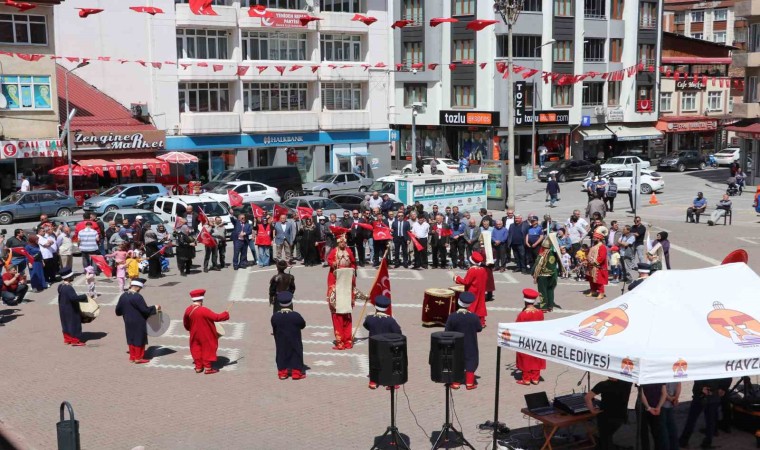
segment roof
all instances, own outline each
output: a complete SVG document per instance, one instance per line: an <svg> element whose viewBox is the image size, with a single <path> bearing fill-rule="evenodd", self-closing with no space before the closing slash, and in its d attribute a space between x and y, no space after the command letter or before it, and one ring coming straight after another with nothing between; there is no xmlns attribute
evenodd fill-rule
<svg viewBox="0 0 760 450"><path fill-rule="evenodd" d="M719 43L691 37L676 33L663 31L663 38L668 38L686 40L693 42L699 42L697 43L713 46L730 50L737 50L740 48L720 43ZM665 43L663 42L663 48Z"/></svg>
<svg viewBox="0 0 760 450"><path fill-rule="evenodd" d="M662 56L662 63L665 64L732 64L732 57L704 57L682 56L668 56L670 57Z"/></svg>
<svg viewBox="0 0 760 450"><path fill-rule="evenodd" d="M87 132L134 132L156 130L156 127L133 118L130 111L114 99L88 83L74 73L68 73L68 87L70 108L77 108L77 114L72 121L70 128ZM65 123L67 117L65 89L66 90L64 79L67 69L57 63L56 68L56 76L59 81L57 85L59 102L59 117L61 125Z"/></svg>
<svg viewBox="0 0 760 450"><path fill-rule="evenodd" d="M665 11L675 11L698 10L702 10L718 8L730 8L734 7L736 2L732 0L715 1L707 3L701 0L665 0L663 7Z"/></svg>

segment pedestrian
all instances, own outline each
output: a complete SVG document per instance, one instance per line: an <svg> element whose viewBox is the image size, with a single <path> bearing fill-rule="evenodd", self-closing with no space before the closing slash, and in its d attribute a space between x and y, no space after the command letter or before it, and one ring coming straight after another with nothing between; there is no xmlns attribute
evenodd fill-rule
<svg viewBox="0 0 760 450"><path fill-rule="evenodd" d="M332 250L328 258L329 270L327 280L328 289L326 297L331 314L335 338L334 350L345 350L353 348L352 325L352 316L351 311L355 304L355 282L356 260L352 252L347 246L345 235L341 234L337 239L338 247ZM350 279L341 277L341 281L338 280L338 270L349 269L353 271Z"/></svg>
<svg viewBox="0 0 760 450"><path fill-rule="evenodd" d="M160 278L162 274L161 261L162 255L159 248L159 243L157 233L153 230L149 228L145 232L143 237L145 249L148 261L148 277L152 279Z"/></svg>
<svg viewBox="0 0 760 450"><path fill-rule="evenodd" d="M618 189L618 185L614 182L614 178L610 177L608 182L606 191L604 195L604 199L606 203L607 211L610 212L614 212L614 201L617 195Z"/></svg>
<svg viewBox="0 0 760 450"><path fill-rule="evenodd" d="M190 272L192 265L192 260L195 252L196 240L191 234L191 230L185 223L181 226L179 231L176 236L177 242L176 259L180 276L187 276Z"/></svg>
<svg viewBox="0 0 760 450"><path fill-rule="evenodd" d="M501 272L505 272L506 263L507 231L501 220L496 220L495 227L492 231L491 237L494 260L494 270Z"/></svg>
<svg viewBox="0 0 760 450"><path fill-rule="evenodd" d="M31 235L28 238L25 248L26 253L31 257L32 261L28 264L30 272L29 278L31 286L34 292L37 293L41 292L48 287L45 277L43 267L43 261L42 254L39 248L37 235Z"/></svg>
<svg viewBox="0 0 760 450"><path fill-rule="evenodd" d="M584 293L588 297L596 297L596 299L601 300L606 298L605 291L605 287L608 283L608 268L607 249L604 243L604 236L598 229L593 234L592 245L587 256L589 270L587 277L590 285L590 289Z"/></svg>
<svg viewBox="0 0 760 450"><path fill-rule="evenodd" d="M679 446L682 448L688 448L691 435L694 431L695 426L700 414L704 411L705 425L705 429L703 441L700 445L701 448L712 448L712 440L715 434L717 426L718 415L721 402L721 397L727 394L724 390L720 389L721 380L698 380L694 382L692 389L692 400L689 408L687 420L685 424L679 439Z"/></svg>
<svg viewBox="0 0 760 450"><path fill-rule="evenodd" d="M425 220L424 216L420 215L417 221L411 225L411 230L416 239L419 243L421 248L418 249L415 245L414 252L414 262L413 269L427 269L428 265L428 258L427 254L428 238L430 230L430 225Z"/></svg>
<svg viewBox="0 0 760 450"><path fill-rule="evenodd" d="M710 220L707 222L709 226L715 225L719 219L723 217L731 211L732 206L732 202L730 199L728 194L724 194L722 198L718 203L715 210L711 213Z"/></svg>
<svg viewBox="0 0 760 450"><path fill-rule="evenodd" d="M306 326L306 322L300 314L292 309L293 294L288 291L281 291L276 295L277 309L271 317L272 332L274 337L276 350L276 363L279 380L285 380L289 376L294 380L300 380L306 378L305 372L306 368L303 361L303 346L301 332Z"/></svg>
<svg viewBox="0 0 760 450"><path fill-rule="evenodd" d="M217 255L218 259L212 260L212 270L220 270L226 267L226 229L224 224L222 218L217 216L210 221L210 228L212 237L217 241Z"/></svg>
<svg viewBox="0 0 760 450"><path fill-rule="evenodd" d="M193 360L196 373L214 374L220 371L212 366L217 359L218 341L219 337L215 323L229 320L230 316L228 310L218 314L203 305L206 289L197 289L190 292L192 303L185 311L183 318L183 324L185 329L190 332L189 340L190 352Z"/></svg>
<svg viewBox="0 0 760 450"><path fill-rule="evenodd" d="M0 293L3 303L9 306L14 306L22 303L28 290L28 286L24 275L19 273L17 266L10 264L5 266L5 271L2 275L2 284Z"/></svg>
<svg viewBox="0 0 760 450"><path fill-rule="evenodd" d="M370 339L374 335L393 333L398 334L402 334L401 328L395 319L386 312L391 305L391 299L383 295L379 295L374 298L375 313L367 316L364 321L363 327L368 330ZM377 384L370 380L368 387L371 389L377 389Z"/></svg>
<svg viewBox="0 0 760 450"><path fill-rule="evenodd" d="M533 269L541 244L545 238L543 229L539 223L537 216L530 216L530 226L526 232L524 244L526 249L526 271Z"/></svg>
<svg viewBox="0 0 760 450"><path fill-rule="evenodd" d="M21 192L28 192L31 190L30 183L28 179L24 174L20 175L21 184L20 189Z"/></svg>
<svg viewBox="0 0 760 450"><path fill-rule="evenodd" d="M687 209L687 223L699 223L700 215L704 213L706 209L707 205L707 201L704 197L702 192L698 192L696 197L693 201L691 206Z"/></svg>
<svg viewBox="0 0 760 450"><path fill-rule="evenodd" d="M122 292L127 289L126 282L127 266L128 244L124 243L120 248L116 248L114 252L105 256L113 258L116 269L116 276L119 287L119 291Z"/></svg>
<svg viewBox="0 0 760 450"><path fill-rule="evenodd" d="M84 228L78 232L79 248L82 255L82 260L83 268L92 265L91 255L99 253L99 232L93 228L94 221L86 220L84 223Z"/></svg>
<svg viewBox="0 0 760 450"><path fill-rule="evenodd" d="M272 246L273 232L271 224L269 222L269 216L263 216L256 230L256 244L259 253L258 260L259 267L266 267L270 265L272 254Z"/></svg>
<svg viewBox="0 0 760 450"><path fill-rule="evenodd" d="M465 246L466 254L465 258L469 259L473 253L480 249L481 233L481 229L474 218L468 220L468 225L464 233Z"/></svg>
<svg viewBox="0 0 760 450"><path fill-rule="evenodd" d="M283 214L280 217L278 222L274 224L273 231L274 235L275 255L275 259L279 260L283 258L283 252L285 261L289 263L293 263L293 258L292 254L296 233L295 225L287 220L287 216Z"/></svg>
<svg viewBox="0 0 760 450"><path fill-rule="evenodd" d="M473 301L469 303L469 310L477 315L480 321L482 327L486 327L486 318L487 314L486 303L487 280L488 276L486 269L482 266L484 259L480 252L475 252L470 257L470 266L466 273L464 278L454 275L453 280L456 284L464 286L465 291L473 294Z"/></svg>
<svg viewBox="0 0 760 450"><path fill-rule="evenodd" d="M555 203L559 200L560 189L560 185L556 180L556 176L552 175L547 182L546 189L547 200L550 204L551 209L555 207Z"/></svg>
<svg viewBox="0 0 760 450"><path fill-rule="evenodd" d="M632 383L613 378L609 378L598 383L585 395L585 403L590 412L594 413L596 416L599 438L597 449L602 450L613 450L619 448L614 445L613 438L616 432L628 419L628 404ZM597 395L601 395L601 403L599 409L594 405L593 400Z"/></svg>
<svg viewBox="0 0 760 450"><path fill-rule="evenodd" d="M71 284L75 274L69 269L63 269L59 274L62 280L61 284L58 287L58 304L64 344L74 346L86 346L85 341L83 343L81 310L79 304L87 302L89 298L84 294L77 294Z"/></svg>
<svg viewBox="0 0 760 450"><path fill-rule="evenodd" d="M640 386L638 402L641 405L637 408L638 418L640 422L641 450L649 450L651 445L649 436L651 432L655 450L664 450L667 444L662 429L661 409L667 398L667 391L664 383L656 383L652 384L644 384Z"/></svg>
<svg viewBox="0 0 760 450"><path fill-rule="evenodd" d="M631 226L625 224L623 231L618 240L617 245L620 250L622 263L621 268L621 281L626 282L631 279L631 273L634 269L635 265L635 237L631 232Z"/></svg>
<svg viewBox="0 0 760 450"><path fill-rule="evenodd" d="M386 256L386 250L388 250L388 242L390 241L391 237L390 225L388 220L376 207L375 219L372 223L373 230L372 249L372 253L373 267L379 267L381 261L384 256Z"/></svg>
<svg viewBox="0 0 760 450"><path fill-rule="evenodd" d="M586 217L591 218L596 214L599 214L604 219L606 212L606 206L604 202L601 197L597 194L595 194L594 198L588 202L586 209Z"/></svg>
<svg viewBox="0 0 760 450"><path fill-rule="evenodd" d="M450 225L452 232L449 242L450 246L450 256L452 268L466 268L464 259L466 251L466 239L464 236L467 224L461 220L461 216L452 214L452 217Z"/></svg>
<svg viewBox="0 0 760 450"><path fill-rule="evenodd" d="M211 239L204 238L202 242L205 250L203 264L203 272L206 273L209 271L209 264L211 264L210 270L218 270L218 247L220 246L219 242L215 239L212 233L214 230L214 226L209 222L200 226L199 239L202 233L203 236L210 236L213 238Z"/></svg>
<svg viewBox="0 0 760 450"><path fill-rule="evenodd" d="M525 239L527 234L528 226L527 222L523 224L522 215L518 214L514 216L514 221L510 226L508 233L507 244L511 249L516 265L513 269L514 272L528 273L528 269L525 258Z"/></svg>
<svg viewBox="0 0 760 450"><path fill-rule="evenodd" d="M120 296L115 310L116 315L122 317L124 322L127 342L130 356L129 361L135 364L142 364L150 362L145 357L145 349L148 343L147 336L147 321L150 316L156 314L161 311L160 305L155 305L148 307L144 298L140 293L146 282L144 278L136 278L130 282L130 288Z"/></svg>
<svg viewBox="0 0 760 450"><path fill-rule="evenodd" d="M247 262L248 240L252 232L250 224L248 224L245 214L240 214L237 218L231 213L230 219L233 226L233 230L231 234L233 242L233 256L232 261L234 270L247 267Z"/></svg>
<svg viewBox="0 0 760 450"><path fill-rule="evenodd" d="M518 352L516 355L516 368L522 372L522 378L516 382L522 385L538 385L540 381L540 371L546 369L546 363L545 359ZM544 321L544 316L543 311L535 307L535 305L539 296L539 292L527 288L522 290L524 302L524 307L517 317L515 322L523 322Z"/></svg>
<svg viewBox="0 0 760 450"><path fill-rule="evenodd" d="M92 265L84 268L85 278L85 282L87 286L87 295L92 297L96 297L100 295L96 290L96 282L95 269Z"/></svg>
<svg viewBox="0 0 760 450"><path fill-rule="evenodd" d="M269 288L269 301L273 308L273 312L279 311L280 305L277 300L278 293L287 292L294 294L296 288L295 283L295 277L291 274L284 272L289 267L286 261L281 260L276 263L277 273L270 279Z"/></svg>
<svg viewBox="0 0 760 450"><path fill-rule="evenodd" d="M405 220L404 213L400 211L396 213L396 217L390 225L393 238L394 254L394 268L399 268L402 264L404 268L408 268L409 264L409 255L408 246L410 238L409 235L411 228L409 221Z"/></svg>
<svg viewBox="0 0 760 450"><path fill-rule="evenodd" d="M645 240L647 235L647 228L642 223L641 216L636 216L634 219L634 225L630 229L631 233L635 237L634 250L636 258L636 262L640 263L644 262L648 262L645 256L646 244Z"/></svg>
<svg viewBox="0 0 760 450"><path fill-rule="evenodd" d="M483 327L478 317L469 310L472 304L476 299L472 292L467 291L460 294L457 305L458 309L455 313L450 314L445 325L445 331L464 333L465 386L467 390L477 389L475 372L479 364L479 354L477 334L482 331ZM460 389L460 383L450 383L451 389Z"/></svg>
<svg viewBox="0 0 760 450"><path fill-rule="evenodd" d="M664 450L679 450L678 438L679 439L674 409L678 406L682 387L680 382L671 382L665 384L666 390L666 399L662 406L660 413L661 421L661 430L665 444Z"/></svg>
<svg viewBox="0 0 760 450"><path fill-rule="evenodd" d="M554 307L560 307L554 303L554 292L556 288L561 265L560 254L552 243L548 236L542 243L533 271L533 279L538 288L540 295L540 299L538 303L538 309L544 312L552 312Z"/></svg>
<svg viewBox="0 0 760 450"><path fill-rule="evenodd" d="M70 236L70 229L67 225L63 227L61 227L57 238L58 254L59 256L61 269L66 268L73 268L73 243Z"/></svg>
<svg viewBox="0 0 760 450"><path fill-rule="evenodd" d="M609 266L610 274L612 283L618 283L620 279L621 268L620 267L621 259L618 246L614 245L610 248L611 256L610 254Z"/></svg>
<svg viewBox="0 0 760 450"><path fill-rule="evenodd" d="M437 214L434 219L435 221L430 230L430 242L432 254L432 268L439 268L444 269L448 268L447 255L447 249L449 246L451 231L450 227L442 222L445 220L442 214Z"/></svg>
<svg viewBox="0 0 760 450"><path fill-rule="evenodd" d="M15 229L13 237L9 238L4 244L6 250L11 258L11 264L17 267L19 273L24 274L28 263L26 256L19 252L23 251L26 252L25 247L27 243L27 237L23 229Z"/></svg>

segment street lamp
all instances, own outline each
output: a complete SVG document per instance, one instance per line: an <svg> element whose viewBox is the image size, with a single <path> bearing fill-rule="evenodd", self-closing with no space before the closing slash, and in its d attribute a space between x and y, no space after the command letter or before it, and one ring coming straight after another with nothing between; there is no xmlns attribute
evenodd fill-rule
<svg viewBox="0 0 760 450"><path fill-rule="evenodd" d="M417 115L421 112L424 112L426 105L424 102L414 102L412 105L412 127L411 138L412 142L411 159L411 169L412 173L416 173L416 120Z"/></svg>
<svg viewBox="0 0 760 450"><path fill-rule="evenodd" d="M494 12L500 15L504 23L508 28L507 57L508 55L507 84L508 135L507 147L509 164L508 165L508 192L507 207L514 209L516 201L515 193L516 189L515 170L515 163L514 112L513 55L513 26L516 22L519 15L523 8L523 0L494 0Z"/></svg>
<svg viewBox="0 0 760 450"><path fill-rule="evenodd" d="M64 75L65 86L66 114L67 119L66 124L66 136L68 160L68 195L73 196L72 150L71 129L71 122L72 120L69 101L68 82L68 75L76 70L89 65L89 61L83 61L73 68L66 71Z"/></svg>
<svg viewBox="0 0 760 450"><path fill-rule="evenodd" d="M537 83L533 82L532 99L532 110L531 114L532 118L531 122L532 126L532 131L531 152L532 166L536 167L535 166L536 142L536 115L535 113L537 105L536 99ZM537 57L537 51L543 47L556 43L556 39L552 39L534 48L533 56L535 60ZM540 73L543 66L542 64L543 58L539 67L539 72L535 73Z"/></svg>

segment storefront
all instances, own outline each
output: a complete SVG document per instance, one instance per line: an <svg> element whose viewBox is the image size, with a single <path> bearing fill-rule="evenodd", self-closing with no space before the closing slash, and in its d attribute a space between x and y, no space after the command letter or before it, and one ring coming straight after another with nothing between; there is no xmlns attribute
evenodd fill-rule
<svg viewBox="0 0 760 450"><path fill-rule="evenodd" d="M53 177L48 174L48 170L66 162L60 139L37 139L35 140L12 140L0 141L2 152L0 156L0 189L3 198L11 192L18 189L21 174L26 176L34 189L56 189Z"/></svg>
<svg viewBox="0 0 760 450"><path fill-rule="evenodd" d="M665 133L665 141L666 154L676 153L681 150L703 150L711 152L715 151L718 134L719 126L717 119L704 116L667 116L661 118L657 123L656 128Z"/></svg>
<svg viewBox="0 0 760 450"><path fill-rule="evenodd" d="M471 165L479 165L481 160L488 159L500 159L500 150L497 144L498 140L494 138L496 134L494 126L499 123L499 113L488 111L451 111L441 110L439 114L439 122L443 131L443 137L452 159L458 159L463 156L469 160Z"/></svg>
<svg viewBox="0 0 760 450"><path fill-rule="evenodd" d="M663 133L653 126L643 125L608 125L607 127L615 136L612 151L612 155L607 156L626 155L638 155L646 157L652 157L662 145Z"/></svg>
<svg viewBox="0 0 760 450"><path fill-rule="evenodd" d="M580 128L576 131L573 138L575 141L582 140L583 159L589 161L603 161L612 156L613 150L613 143L615 136L605 125L593 125L588 127Z"/></svg>
<svg viewBox="0 0 760 450"><path fill-rule="evenodd" d="M519 175L524 165L538 165L538 154L533 161L532 145L534 145L532 121L535 116L536 121L535 132L535 145L537 149L543 146L547 148L547 156L546 161L556 161L570 158L570 137L569 112L561 110L555 111L547 111L537 110L534 117L531 111L527 112L517 109L515 116L515 150L516 170ZM506 160L508 148L508 129L498 129L498 143L502 160Z"/></svg>
<svg viewBox="0 0 760 450"><path fill-rule="evenodd" d="M443 158L451 158L452 156L444 137L444 132L442 127L436 126L416 126L415 134L416 140L416 155L424 158L428 157ZM401 161L411 161L412 143L412 129L411 125L400 125L398 131L400 135L399 145L394 160Z"/></svg>

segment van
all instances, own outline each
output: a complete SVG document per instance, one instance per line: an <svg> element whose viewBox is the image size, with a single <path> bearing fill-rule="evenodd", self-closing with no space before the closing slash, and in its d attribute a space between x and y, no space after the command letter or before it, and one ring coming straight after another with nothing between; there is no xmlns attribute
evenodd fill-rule
<svg viewBox="0 0 760 450"><path fill-rule="evenodd" d="M153 210L160 218L173 226L177 217L186 217L186 207L192 204L194 211L202 210L208 218L221 217L225 227L228 237L234 228L231 222L229 212L225 206L214 199L203 196L177 195L179 196L160 197L155 201Z"/></svg>
<svg viewBox="0 0 760 450"><path fill-rule="evenodd" d="M296 166L279 166L277 167L265 167L227 170L219 174L211 181L202 186L203 192L208 192L224 183L232 181L253 181L277 188L280 193L283 200L286 200L301 194L303 190L301 176Z"/></svg>

